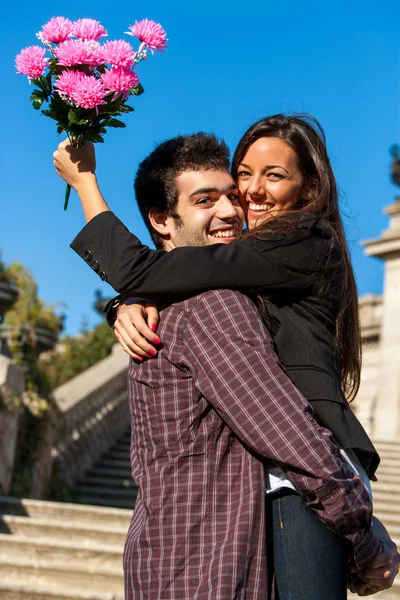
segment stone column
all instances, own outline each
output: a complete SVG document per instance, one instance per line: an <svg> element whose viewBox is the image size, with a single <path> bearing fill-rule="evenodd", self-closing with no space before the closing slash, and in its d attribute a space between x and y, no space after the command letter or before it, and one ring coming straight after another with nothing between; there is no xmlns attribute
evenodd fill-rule
<svg viewBox="0 0 400 600"><path fill-rule="evenodd" d="M398 440L400 435L400 196L393 204L385 208L385 212L390 216L389 227L382 234L380 238L364 242L366 255L375 256L385 261L385 268L383 298L378 383L377 401L375 411L372 436L378 440Z"/></svg>
<svg viewBox="0 0 400 600"><path fill-rule="evenodd" d="M0 354L0 391L1 395L0 408L0 493L4 495L8 494L12 478L18 430L18 416L19 412L14 400L20 400L25 388L25 380L23 372L15 365L9 357Z"/></svg>

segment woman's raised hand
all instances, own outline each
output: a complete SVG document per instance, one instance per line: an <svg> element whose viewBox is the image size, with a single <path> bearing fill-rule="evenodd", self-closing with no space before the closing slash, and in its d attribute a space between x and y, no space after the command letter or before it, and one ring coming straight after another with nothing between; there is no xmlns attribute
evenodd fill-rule
<svg viewBox="0 0 400 600"><path fill-rule="evenodd" d="M145 358L151 358L157 355L156 345L160 344L160 340L155 333L159 319L159 314L156 304L144 301L129 304L123 303L118 307L117 314L117 318L114 325L114 331L118 340L125 352L135 359L141 361Z"/></svg>

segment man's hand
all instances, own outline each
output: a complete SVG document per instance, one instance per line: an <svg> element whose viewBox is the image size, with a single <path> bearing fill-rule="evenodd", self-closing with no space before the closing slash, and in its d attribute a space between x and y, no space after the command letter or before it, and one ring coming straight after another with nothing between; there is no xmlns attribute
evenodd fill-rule
<svg viewBox="0 0 400 600"><path fill-rule="evenodd" d="M158 353L154 345L160 344L160 340L155 333L158 322L158 314L157 305L150 302L138 302L131 304L122 303L118 308L117 313L117 318L114 325L114 331L117 338L122 347L131 357L140 361L145 357L152 358Z"/></svg>
<svg viewBox="0 0 400 600"><path fill-rule="evenodd" d="M351 573L349 577L349 589L361 596L367 596L389 588L393 585L393 582L399 570L400 562L400 555L395 544L391 539L386 529L378 519L374 516L374 530L381 543L382 552L374 557L367 569L360 571L353 567L350 568Z"/></svg>
<svg viewBox="0 0 400 600"><path fill-rule="evenodd" d="M94 146L92 143L87 142L80 148L76 148L71 145L68 139L59 144L58 148L53 155L53 163L58 173L70 186L76 190L79 196L87 223L96 216L101 213L109 210L107 205L98 187L95 171L96 169L96 160Z"/></svg>
<svg viewBox="0 0 400 600"><path fill-rule="evenodd" d="M79 192L80 187L89 181L95 181L96 160L94 146L91 142L87 142L80 148L76 148L71 145L68 139L59 144L58 149L53 153L54 162L57 172L69 185Z"/></svg>

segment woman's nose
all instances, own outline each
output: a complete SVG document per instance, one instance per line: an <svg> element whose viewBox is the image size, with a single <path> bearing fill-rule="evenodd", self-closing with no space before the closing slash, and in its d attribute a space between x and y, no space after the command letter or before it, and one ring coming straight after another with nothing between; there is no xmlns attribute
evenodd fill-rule
<svg viewBox="0 0 400 600"><path fill-rule="evenodd" d="M264 195L265 193L265 187L261 178L257 177L258 178L254 177L250 182L247 191L250 195Z"/></svg>

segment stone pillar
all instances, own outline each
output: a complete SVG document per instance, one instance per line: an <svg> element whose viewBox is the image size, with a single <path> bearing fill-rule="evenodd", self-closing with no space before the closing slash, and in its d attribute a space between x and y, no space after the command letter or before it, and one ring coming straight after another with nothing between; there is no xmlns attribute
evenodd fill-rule
<svg viewBox="0 0 400 600"><path fill-rule="evenodd" d="M375 439L382 440L398 440L400 435L400 196L393 204L385 208L385 212L390 216L389 228L383 232L380 238L364 242L366 255L375 256L385 261L385 269L380 343L380 352L377 400L372 434Z"/></svg>
<svg viewBox="0 0 400 600"><path fill-rule="evenodd" d="M374 422L377 398L378 394L380 359L380 335L382 316L382 297L374 294L368 294L359 298L359 311L361 328L362 350L362 366L360 387L355 400L351 403L351 407L355 412L359 420L369 435L373 435Z"/></svg>
<svg viewBox="0 0 400 600"><path fill-rule="evenodd" d="M0 406L0 491L2 495L7 495L11 484L14 462L18 429L18 416L19 412L14 400L20 400L25 388L25 381L23 373L12 361L9 357L4 356L0 354L0 391L1 395Z"/></svg>

